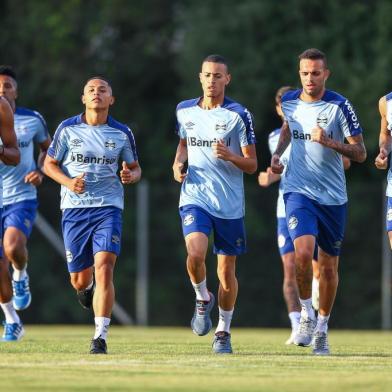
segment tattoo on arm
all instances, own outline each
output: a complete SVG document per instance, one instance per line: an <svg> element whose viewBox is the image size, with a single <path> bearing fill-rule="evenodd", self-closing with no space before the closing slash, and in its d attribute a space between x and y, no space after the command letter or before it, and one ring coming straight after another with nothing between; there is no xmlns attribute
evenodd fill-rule
<svg viewBox="0 0 392 392"><path fill-rule="evenodd" d="M290 143L291 141L291 133L288 125L285 121L282 127L278 144L274 153L280 156L282 155Z"/></svg>
<svg viewBox="0 0 392 392"><path fill-rule="evenodd" d="M329 147L333 149L353 161L357 162L361 162L365 161L367 155L365 146L362 140L357 141L359 142L346 144L347 143L342 143L329 139Z"/></svg>

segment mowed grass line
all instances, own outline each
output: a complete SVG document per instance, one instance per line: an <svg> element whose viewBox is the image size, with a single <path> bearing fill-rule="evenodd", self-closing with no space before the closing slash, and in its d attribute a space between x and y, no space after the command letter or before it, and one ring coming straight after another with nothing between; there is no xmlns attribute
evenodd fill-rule
<svg viewBox="0 0 392 392"><path fill-rule="evenodd" d="M161 328L111 327L108 342L108 356L93 356L88 354L89 342L93 330L93 326L26 326L26 335L21 342L0 344L0 373L1 391L188 391L242 391L318 391L339 392L364 391L371 392L392 390L392 333L375 331L331 331L330 342L333 355L326 357L316 357L311 354L311 349L283 345L289 330L255 329L233 329L233 341L234 355L216 355L211 352L212 333L205 337L197 337L187 328Z"/></svg>

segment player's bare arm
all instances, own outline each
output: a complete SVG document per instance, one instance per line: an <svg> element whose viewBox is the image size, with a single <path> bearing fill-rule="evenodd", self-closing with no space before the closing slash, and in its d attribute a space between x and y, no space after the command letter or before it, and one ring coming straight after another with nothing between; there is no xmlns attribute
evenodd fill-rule
<svg viewBox="0 0 392 392"><path fill-rule="evenodd" d="M257 159L255 145L253 144L241 147L242 156L239 155L233 152L228 148L223 140L220 140L216 143L212 143L212 147L213 153L216 158L231 162L232 163L241 170L248 174L253 174L257 169Z"/></svg>
<svg viewBox="0 0 392 392"><path fill-rule="evenodd" d="M271 168L272 172L276 174L282 174L284 167L280 161L280 158L289 145L291 141L291 133L287 121L285 121L282 126L278 143L277 147L274 153L271 158Z"/></svg>
<svg viewBox="0 0 392 392"><path fill-rule="evenodd" d="M321 127L317 126L311 130L311 141L319 143L324 146L332 149L347 157L352 161L363 163L366 159L367 154L362 135L350 136L346 138L349 143L342 143L338 141L332 139L327 136L325 131Z"/></svg>
<svg viewBox="0 0 392 392"><path fill-rule="evenodd" d="M180 139L177 149L174 161L172 168L173 170L173 175L176 182L182 183L186 177L187 174L183 172L184 168L184 165L188 158L186 139Z"/></svg>
<svg viewBox="0 0 392 392"><path fill-rule="evenodd" d="M273 173L271 167L269 167L264 171L260 172L258 178L258 184L262 187L268 187L272 184L280 180L281 176L282 175Z"/></svg>
<svg viewBox="0 0 392 392"><path fill-rule="evenodd" d="M42 183L44 175L43 170L43 166L46 155L51 142L51 138L49 137L48 139L41 143L39 143L40 152L38 157L37 164L37 169L30 172L25 176L24 180L26 183L30 183L35 186L37 187L38 186Z"/></svg>
<svg viewBox="0 0 392 392"><path fill-rule="evenodd" d="M20 163L20 152L17 145L17 140L16 135L14 129L14 122L13 113L11 107L5 98L0 98L0 137L3 143L0 147L0 160L5 164L14 166Z"/></svg>
<svg viewBox="0 0 392 392"><path fill-rule="evenodd" d="M130 163L123 162L122 165L122 169L120 172L120 177L122 184L126 185L127 184L132 184L136 183L140 180L141 176L141 169L139 164L137 161Z"/></svg>
<svg viewBox="0 0 392 392"><path fill-rule="evenodd" d="M375 159L375 166L379 169L387 169L388 165L388 158L391 151L391 146L392 140L390 132L387 127L386 108L386 100L385 96L380 99L379 104L379 108L381 119L379 141L379 153Z"/></svg>
<svg viewBox="0 0 392 392"><path fill-rule="evenodd" d="M65 186L70 190L75 193L80 194L85 192L85 181L84 179L85 173L73 178L68 177L62 170L59 165L60 162L54 159L47 155L44 162L44 168L45 174L51 178L58 183Z"/></svg>

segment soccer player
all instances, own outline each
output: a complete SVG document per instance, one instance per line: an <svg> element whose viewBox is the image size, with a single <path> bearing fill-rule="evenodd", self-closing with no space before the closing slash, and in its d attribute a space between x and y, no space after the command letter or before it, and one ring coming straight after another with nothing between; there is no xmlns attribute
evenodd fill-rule
<svg viewBox="0 0 392 392"><path fill-rule="evenodd" d="M299 329L294 338L294 344L301 346L309 346L313 340L313 353L317 355L329 355L327 328L336 293L338 282L338 261L343 239L346 216L347 196L342 155L356 162L362 162L367 158L362 136L362 130L355 112L351 104L346 98L335 92L326 89L325 84L330 73L325 54L317 49L307 49L299 57L299 73L303 89L287 92L282 98L282 108L287 126L283 126L276 150L271 159L271 168L274 173L282 173L284 166L280 158L291 141L291 149L284 191L287 225L295 247L296 273L302 310ZM319 312L317 320L312 306L311 292L312 280L312 259L316 238L319 247L318 258L320 272L319 299ZM348 143L344 143L345 137Z"/></svg>
<svg viewBox="0 0 392 392"><path fill-rule="evenodd" d="M16 166L0 165L0 174L3 180L3 215L2 220L4 256L11 262L13 269L12 279L13 293L13 305L16 310L24 310L30 305L31 297L29 286L29 277L26 270L28 257L27 242L32 230L38 205L36 187L42 183L43 175L41 168L51 141L44 119L38 112L15 106L18 93L16 73L11 67L2 65L0 69L0 95L8 100L14 113L14 126L22 161ZM38 144L40 150L37 165L34 160L34 143Z"/></svg>
<svg viewBox="0 0 392 392"><path fill-rule="evenodd" d="M99 76L89 78L84 87L82 101L85 106L85 112L62 122L57 129L44 163L45 173L61 185L62 225L67 262L71 283L76 290L79 301L84 308L93 308L95 319L95 334L91 342L90 354L107 354L106 341L115 294L113 282L113 270L120 251L123 201L124 197L122 184L133 184L140 180L141 170L138 161L134 136L128 127L109 116L109 108L114 102L111 86L107 80ZM117 172L119 164L121 168L119 179Z"/></svg>
<svg viewBox="0 0 392 392"><path fill-rule="evenodd" d="M378 169L382 169L384 170L388 168L388 164L389 154L391 153L392 145L392 139L391 135L392 125L392 114L391 103L392 93L390 93L380 98L379 103L379 110L381 118L381 122L379 140L379 153L375 160L375 165ZM386 218L386 227L391 247L392 249L392 170L390 167L387 178L388 182L386 192L387 199Z"/></svg>
<svg viewBox="0 0 392 392"><path fill-rule="evenodd" d="M221 55L210 55L203 60L199 76L203 92L201 97L181 102L177 107L177 132L180 138L173 165L174 179L182 184L179 206L183 232L187 251L187 270L196 294L196 305L191 324L194 333L200 336L206 335L212 327L210 314L215 302L214 295L207 289L205 261L209 237L212 231L214 235L214 252L217 256L217 272L220 284L218 293L219 319L213 342L213 350L217 353L232 353L230 327L238 290L238 285L235 273L236 257L246 251L246 243L244 225L244 205L243 172L253 174L257 168L257 162L252 117L246 108L225 96L225 90L231 79L226 60ZM189 165L185 171L185 162Z"/></svg>
<svg viewBox="0 0 392 392"><path fill-rule="evenodd" d="M12 288L9 270L9 265L7 259L3 257L2 241L0 241L0 305L5 315L4 332L2 336L2 341L15 341L20 339L24 334L24 329L20 319L13 305L12 296ZM7 165L17 165L20 161L20 153L17 144L17 140L14 128L14 122L12 109L5 97L0 96L0 137L1 141L0 150L0 166ZM0 216L2 212L2 179L0 175ZM0 225L0 231L3 229ZM2 237L1 232L0 237Z"/></svg>
<svg viewBox="0 0 392 392"><path fill-rule="evenodd" d="M293 343L293 339L299 325L301 306L299 302L299 296L295 273L295 266L294 245L289 235L286 220L285 207L283 199L284 177L290 152L290 145L280 159L285 164L285 169L282 174L277 174L273 173L270 167L259 173L258 180L259 185L263 187L268 187L275 182L280 181L279 188L279 194L277 202L277 241L283 265L283 273L284 277L283 284L283 294L288 312L292 330L290 337L287 339L286 344L289 345ZM281 107L281 98L283 94L295 88L289 86L285 86L278 89L275 96L275 106L278 116L283 120L283 115ZM271 154L275 151L279 138L281 128L278 128L269 134L268 144Z"/></svg>

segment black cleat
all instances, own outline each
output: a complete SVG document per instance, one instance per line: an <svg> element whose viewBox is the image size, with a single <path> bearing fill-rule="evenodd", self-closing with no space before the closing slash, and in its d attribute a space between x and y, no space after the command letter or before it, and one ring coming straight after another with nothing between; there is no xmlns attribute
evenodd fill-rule
<svg viewBox="0 0 392 392"><path fill-rule="evenodd" d="M106 341L100 337L96 338L98 339L92 339L91 341L90 350L90 354L107 354L107 348Z"/></svg>
<svg viewBox="0 0 392 392"><path fill-rule="evenodd" d="M91 309L93 301L93 297L95 289L95 278L93 281L93 285L90 289L80 290L77 291L77 297L79 302L83 308L87 309Z"/></svg>

